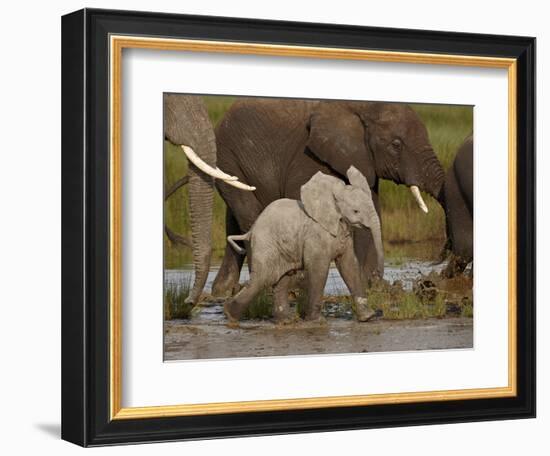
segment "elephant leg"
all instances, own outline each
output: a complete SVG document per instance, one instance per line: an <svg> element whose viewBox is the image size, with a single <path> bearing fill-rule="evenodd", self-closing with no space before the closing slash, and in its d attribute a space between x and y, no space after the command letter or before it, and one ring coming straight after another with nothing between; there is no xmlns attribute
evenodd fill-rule
<svg viewBox="0 0 550 456"><path fill-rule="evenodd" d="M469 261L462 257L458 256L453 253L451 253L449 257L449 261L445 269L443 270L442 275L447 278L452 278L459 274L463 273L469 262Z"/></svg>
<svg viewBox="0 0 550 456"><path fill-rule="evenodd" d="M376 313L368 307L365 288L362 284L358 261L354 252L353 245L350 245L344 252L342 255L335 260L336 265L339 272L347 286L352 296L354 304L354 309L357 319L362 322L371 319Z"/></svg>
<svg viewBox="0 0 550 456"><path fill-rule="evenodd" d="M226 214L226 231L227 235L242 234L249 231L252 225L263 209L253 192L247 192L230 186L223 182L216 181L217 189L227 205ZM226 296L232 294L239 283L240 273L245 256L241 255L236 252L227 244L226 246L224 257L221 265L213 284L213 294L217 296ZM222 169L227 172L238 177L242 182L246 181L246 177L242 174L240 170L233 168L230 163L226 163Z"/></svg>
<svg viewBox="0 0 550 456"><path fill-rule="evenodd" d="M273 288L273 293L274 305L273 314L276 321L280 322L289 321L289 310L288 293L288 289L291 279L291 277L285 274L277 283Z"/></svg>
<svg viewBox="0 0 550 456"><path fill-rule="evenodd" d="M324 252L317 254L307 254L305 251L304 256L304 266L306 270L308 295L307 306L305 310L305 320L317 320L321 319L322 299L329 271L330 263L325 256Z"/></svg>
<svg viewBox="0 0 550 456"><path fill-rule="evenodd" d="M450 231L453 253L461 258L467 263L473 259L473 219L463 195L459 193L458 188L449 204L451 210L449 214L450 222ZM459 186L454 182L450 182L450 185L454 185Z"/></svg>
<svg viewBox="0 0 550 456"><path fill-rule="evenodd" d="M467 265L473 258L473 219L464 196L461 192L454 173L449 173L445 183L445 197L448 234L452 251L447 268L444 272L445 277L452 277L463 272Z"/></svg>
<svg viewBox="0 0 550 456"><path fill-rule="evenodd" d="M365 296L365 290L361 283L361 279L358 261L353 248L353 244L350 243L349 247L347 247L342 255L335 259L336 266L350 293L354 298L358 296L361 297Z"/></svg>
<svg viewBox="0 0 550 456"><path fill-rule="evenodd" d="M246 285L234 296L228 299L224 305L224 311L229 321L233 323L238 321L244 311L257 294L262 290L263 285L259 280L255 280L254 274L252 273L250 282Z"/></svg>
<svg viewBox="0 0 550 456"><path fill-rule="evenodd" d="M213 296L230 296L239 282L240 272L246 255L242 255L238 253L228 244L226 244L225 251L222 263L213 283L212 292ZM226 236L240 234L242 233L237 222L230 209L226 208Z"/></svg>

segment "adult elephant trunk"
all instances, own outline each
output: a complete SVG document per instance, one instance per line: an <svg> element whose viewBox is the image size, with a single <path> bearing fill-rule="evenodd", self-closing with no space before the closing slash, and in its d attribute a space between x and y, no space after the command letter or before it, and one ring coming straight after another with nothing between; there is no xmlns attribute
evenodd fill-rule
<svg viewBox="0 0 550 456"><path fill-rule="evenodd" d="M420 180L420 190L423 190L435 199L442 205L441 192L445 179L445 172L439 160L431 147L427 147L420 154L423 158L421 163ZM415 186L411 186L410 189L418 205L424 212L428 212L427 208L424 203L420 194Z"/></svg>
<svg viewBox="0 0 550 456"><path fill-rule="evenodd" d="M212 178L200 170L194 165L190 163L188 172L189 180L188 188L192 251L195 274L194 284L186 301L196 305L205 286L210 266L211 252L214 191L213 182ZM202 157L204 161L215 166L216 155L215 142L214 145L203 152Z"/></svg>

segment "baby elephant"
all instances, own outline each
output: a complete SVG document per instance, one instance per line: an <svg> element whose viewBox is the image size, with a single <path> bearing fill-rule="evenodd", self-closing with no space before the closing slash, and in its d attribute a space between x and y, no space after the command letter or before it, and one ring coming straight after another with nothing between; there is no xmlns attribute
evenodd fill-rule
<svg viewBox="0 0 550 456"><path fill-rule="evenodd" d="M346 185L341 179L318 172L301 188L301 200L279 199L267 206L257 219L249 232L243 235L228 236L228 242L240 253L246 252L234 241L248 241L250 248L250 282L239 292L225 303L225 312L230 321L236 322L256 294L266 287L274 287L274 316L277 321L283 321L289 318L288 287L291 275L297 271L305 271L308 296L305 313L306 320L321 319L322 297L331 261L335 260L336 265L354 300L356 317L360 321L366 321L375 314L368 307L364 289L361 284L359 266L354 251L352 226L371 229L375 245L379 272L383 271L383 250L380 223L366 178L355 167L350 167L346 174L351 185Z"/></svg>

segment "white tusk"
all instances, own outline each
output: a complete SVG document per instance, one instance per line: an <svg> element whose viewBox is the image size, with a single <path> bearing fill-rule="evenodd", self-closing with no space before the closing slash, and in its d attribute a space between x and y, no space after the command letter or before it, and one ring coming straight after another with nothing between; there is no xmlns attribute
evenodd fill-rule
<svg viewBox="0 0 550 456"><path fill-rule="evenodd" d="M410 190L414 197L421 210L425 212L426 213L428 213L428 209L422 197L418 187L414 185L410 187Z"/></svg>
<svg viewBox="0 0 550 456"><path fill-rule="evenodd" d="M230 175L222 171L218 168L214 168L205 162L195 153L191 147L184 145L180 145L189 160L202 171L211 176L217 179L223 180L227 184L243 190L249 191L253 191L257 188L238 182L238 177Z"/></svg>
<svg viewBox="0 0 550 456"><path fill-rule="evenodd" d="M221 173L222 173L224 177L220 178L223 179L225 181L237 181L238 179L238 177L236 176L232 176L224 172L217 167L216 166L216 170Z"/></svg>
<svg viewBox="0 0 550 456"><path fill-rule="evenodd" d="M202 160L194 151L191 147L184 145L180 145L189 160L198 168L205 173L215 178L220 179L227 181L231 180L234 181L238 180L238 178L234 176L230 176L217 168L214 168Z"/></svg>
<svg viewBox="0 0 550 456"><path fill-rule="evenodd" d="M256 187L247 185L241 182L237 181L229 181L225 180L227 181L223 181L227 184L240 189L248 191L252 191L256 190Z"/></svg>

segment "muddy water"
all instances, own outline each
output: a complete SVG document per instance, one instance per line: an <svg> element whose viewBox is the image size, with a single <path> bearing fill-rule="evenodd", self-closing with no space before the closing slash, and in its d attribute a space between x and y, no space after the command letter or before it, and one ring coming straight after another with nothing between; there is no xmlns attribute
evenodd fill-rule
<svg viewBox="0 0 550 456"><path fill-rule="evenodd" d="M344 313L338 304L325 303L326 324L313 324L302 322L286 326L278 326L268 321L242 321L237 329L228 327L223 311L223 299L212 299L204 302L201 311L190 320L174 320L165 322L165 360L206 359L222 358L342 353L354 353L462 348L471 348L473 344L473 318L455 318L391 321L378 320L366 323L356 323L349 307ZM386 264L384 278L391 283L400 280L404 289L411 290L414 282L421 276L434 272L440 272L447 264L435 265L429 262L411 261L398 265ZM349 294L336 268L331 268L324 295L340 296ZM176 286L182 283L192 283L193 272L191 268L183 270L166 270L165 280L166 286ZM205 292L209 293L217 271L214 267L209 275ZM248 270L243 268L240 283L248 281Z"/></svg>

